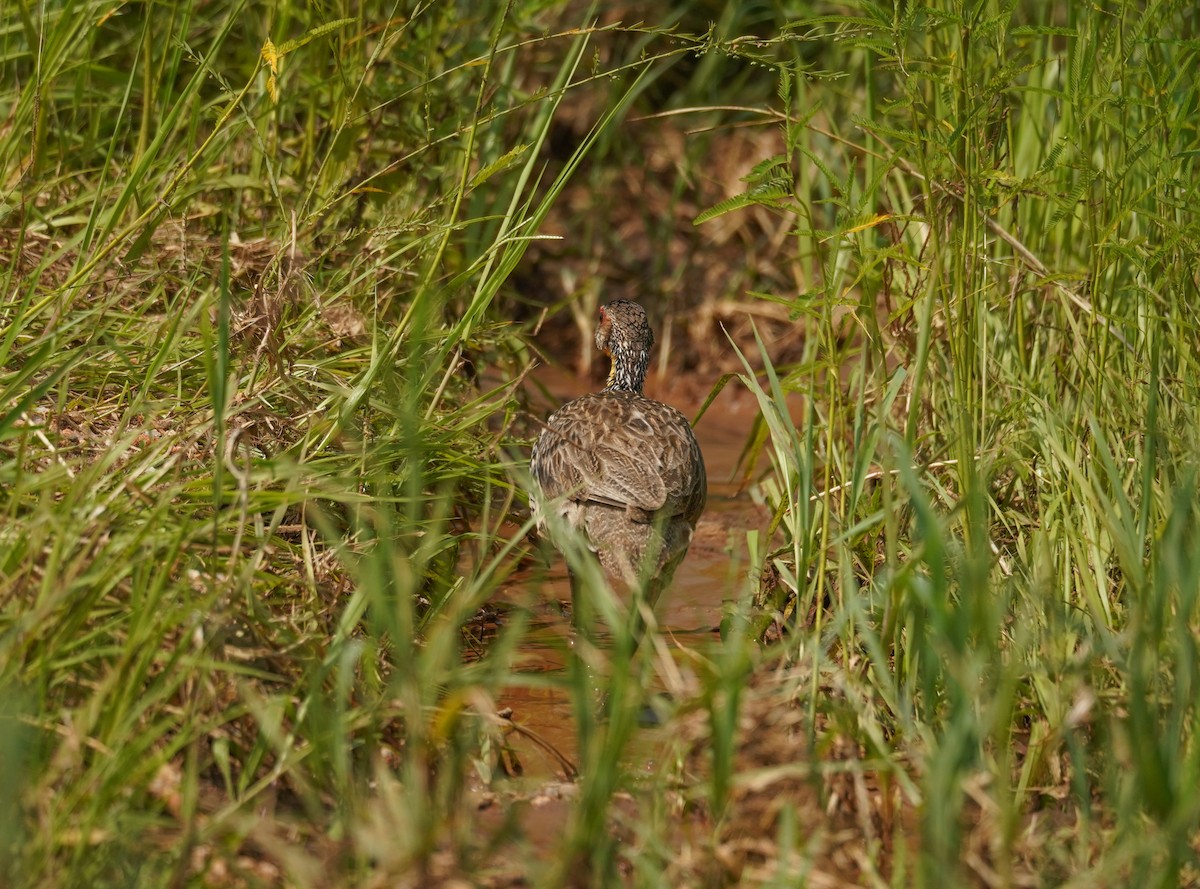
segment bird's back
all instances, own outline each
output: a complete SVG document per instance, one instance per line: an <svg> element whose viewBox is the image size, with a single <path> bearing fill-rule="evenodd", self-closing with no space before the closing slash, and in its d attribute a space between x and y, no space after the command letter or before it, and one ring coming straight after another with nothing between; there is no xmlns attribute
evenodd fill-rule
<svg viewBox="0 0 1200 889"><path fill-rule="evenodd" d="M707 488L703 458L687 419L675 408L631 392L606 391L578 397L564 405L550 417L534 448L530 469L545 501L555 501L560 515L570 526L583 530L606 571L631 583L647 566L652 574L671 573L689 545L694 527L705 505ZM545 516L539 516L539 526L545 528Z"/></svg>

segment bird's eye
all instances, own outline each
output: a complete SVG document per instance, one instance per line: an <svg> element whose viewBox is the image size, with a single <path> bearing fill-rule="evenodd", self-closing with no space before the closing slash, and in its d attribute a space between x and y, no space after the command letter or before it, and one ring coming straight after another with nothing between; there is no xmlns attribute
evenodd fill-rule
<svg viewBox="0 0 1200 889"><path fill-rule="evenodd" d="M606 317L606 312L604 307L600 307L598 311L598 317L600 322L603 323L607 320Z"/></svg>

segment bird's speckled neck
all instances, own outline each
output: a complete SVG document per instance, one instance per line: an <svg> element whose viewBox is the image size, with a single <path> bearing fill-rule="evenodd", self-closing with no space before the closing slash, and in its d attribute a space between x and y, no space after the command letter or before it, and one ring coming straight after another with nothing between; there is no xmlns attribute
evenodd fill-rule
<svg viewBox="0 0 1200 889"><path fill-rule="evenodd" d="M601 308L600 321L596 333L596 347L610 357L612 364L603 392L630 392L642 396L648 367L650 349L653 344L653 335L644 311L638 304L618 299Z"/></svg>
<svg viewBox="0 0 1200 889"><path fill-rule="evenodd" d="M622 353L614 350L612 354L612 363L604 391L609 392L629 391L639 395L643 394L644 384L648 366L649 354L646 350Z"/></svg>

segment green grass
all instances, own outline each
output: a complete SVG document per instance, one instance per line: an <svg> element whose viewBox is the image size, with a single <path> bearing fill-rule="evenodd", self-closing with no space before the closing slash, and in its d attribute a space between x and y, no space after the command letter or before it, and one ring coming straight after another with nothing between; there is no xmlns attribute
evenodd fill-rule
<svg viewBox="0 0 1200 889"><path fill-rule="evenodd" d="M0 868L9 886L435 885L453 877L480 884L795 885L825 874L868 885L1185 885L1198 879L1200 626L1197 293L1198 36L1188 4L851 6L673 4L660 10L607 12L543 3L333 7L15 2L0 10L0 750ZM520 382L530 360L529 324L580 268L581 305L612 288L612 264L639 269L653 316L686 317L725 303L781 307L804 333L800 353L783 360L761 339L675 341L678 362L734 372L761 408L747 447L769 457L751 491L773 511L769 538L750 532L745 577L729 589L722 644L679 653L653 638L634 655L617 604L598 594L594 615L612 646L580 637L563 674L531 679L520 668L534 617L517 608L485 645L473 642L473 617L526 562L522 448L532 434ZM502 768L504 691L536 680L572 698L581 772L558 840L538 859L518 825L480 819L479 788L515 796ZM675 690L679 709L650 774L635 755L641 689L655 680ZM712 195L708 169L742 130L769 144L738 196ZM661 205L622 189L666 130L677 134ZM691 286L687 244L699 243L727 291ZM594 719L592 682L615 675L610 721ZM716 224L732 224L737 237L705 245Z"/></svg>

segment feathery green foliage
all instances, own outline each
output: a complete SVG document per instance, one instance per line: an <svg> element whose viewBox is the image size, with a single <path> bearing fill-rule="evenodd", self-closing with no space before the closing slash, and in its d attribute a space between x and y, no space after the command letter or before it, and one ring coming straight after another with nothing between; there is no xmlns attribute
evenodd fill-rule
<svg viewBox="0 0 1200 889"><path fill-rule="evenodd" d="M1029 3L835 6L681 3L639 12L530 2L295 5L12 3L0 7L0 651L0 833L0 876L8 886L433 885L443 880L715 885L798 881L825 869L867 885L1187 883L1196 879L1200 811L1197 418L1197 36L1192 7L1176 1L1057 8ZM606 198L653 243L640 282L675 309L715 311L723 299L784 313L805 334L799 360L780 360L766 337L721 346L760 412L747 449L767 452L771 469L749 479L773 516L729 590L723 643L678 650L656 633L635 655L622 609L592 576L597 630L562 648L566 671L532 680L520 665L536 634L518 607L486 645L473 644L472 620L525 559L521 457L527 305L546 298L514 284L555 214L570 221L562 279L630 250L628 229L562 206L574 180ZM501 789L505 690L537 680L571 697L581 773L560 840L536 862L517 823L481 830L478 788ZM730 272L726 292L675 292L686 273L668 216L689 205L700 237L724 224L758 264ZM615 185L653 162L628 132L680 119L699 122L676 149L667 205L623 205ZM696 204L706 151L726 126L765 135L739 193ZM660 681L680 696L650 772L636 764L644 689ZM608 721L593 712L595 676L611 676ZM599 279L586 279L572 308L587 318ZM849 832L855 854L837 858L828 845Z"/></svg>

